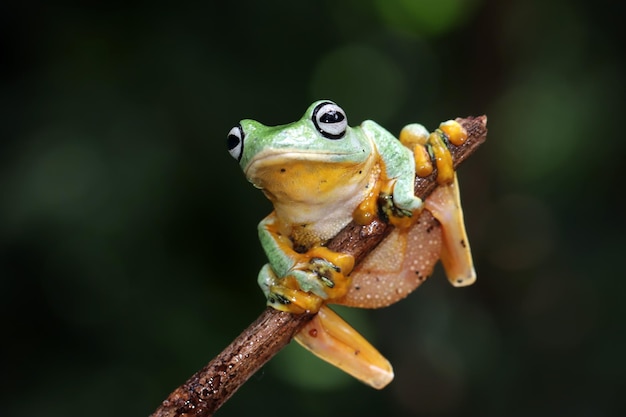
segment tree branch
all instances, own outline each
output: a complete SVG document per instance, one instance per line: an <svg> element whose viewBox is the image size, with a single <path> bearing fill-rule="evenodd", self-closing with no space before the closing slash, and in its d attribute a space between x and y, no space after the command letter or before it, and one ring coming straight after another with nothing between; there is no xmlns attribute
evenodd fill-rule
<svg viewBox="0 0 626 417"><path fill-rule="evenodd" d="M297 315L266 308L264 312L228 346L206 366L197 372L168 396L150 417L209 417L220 407L260 368L285 346L287 345L302 326L314 316L310 314ZM366 226L361 226L351 223L329 242L327 246L332 250L352 254L359 263L390 231L392 226L377 220ZM455 119L463 125L468 134L468 140L459 147L449 144L449 149L452 155L455 169L485 141L487 133L486 116ZM424 200L437 186L436 169L431 175L423 178L417 177L415 184L415 194Z"/></svg>

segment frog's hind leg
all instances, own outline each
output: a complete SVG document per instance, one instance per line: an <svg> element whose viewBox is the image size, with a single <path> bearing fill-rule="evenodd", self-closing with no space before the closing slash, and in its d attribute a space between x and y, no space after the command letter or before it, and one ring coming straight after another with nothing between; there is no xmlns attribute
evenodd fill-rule
<svg viewBox="0 0 626 417"><path fill-rule="evenodd" d="M473 264L472 256L465 228L462 208L460 200L458 180L455 173L453 182L448 185L440 185L429 197L425 203L425 209L432 213L435 218L441 223L443 244L441 250L441 260L449 281L456 287L472 285L476 279L476 274Z"/></svg>
<svg viewBox="0 0 626 417"><path fill-rule="evenodd" d="M352 284L348 292L344 297L330 302L353 307L364 308L378 308L385 307L405 298L430 276L435 266L439 260L442 246L442 238L441 225L429 211L423 210L414 224L408 228L402 228L396 227L351 273Z"/></svg>
<svg viewBox="0 0 626 417"><path fill-rule="evenodd" d="M351 273L352 284L348 292L344 297L330 302L360 308L378 308L390 305L406 297L431 275L436 263L441 259L448 279L454 286L464 286L472 284L476 278L470 249L464 225L458 190L458 184L454 175L452 184L439 186L425 201L425 209L413 225L406 229L396 227Z"/></svg>
<svg viewBox="0 0 626 417"><path fill-rule="evenodd" d="M476 279L468 238L466 233L460 199L458 181L452 162L452 158L445 139L458 147L467 140L467 132L458 122L450 120L441 124L435 132L429 134L423 126L416 124L407 125L401 132L400 137L401 142L414 152L417 176L424 177L431 174L434 168L432 158L436 160L438 188L426 199L424 208L432 213L435 218L440 222L442 230L442 239L441 260L449 280L454 286L464 286L471 285Z"/></svg>
<svg viewBox="0 0 626 417"><path fill-rule="evenodd" d="M383 389L394 377L393 370L389 362L362 336L328 307L323 305L313 319L304 326L294 337L297 342L320 358L376 389Z"/></svg>

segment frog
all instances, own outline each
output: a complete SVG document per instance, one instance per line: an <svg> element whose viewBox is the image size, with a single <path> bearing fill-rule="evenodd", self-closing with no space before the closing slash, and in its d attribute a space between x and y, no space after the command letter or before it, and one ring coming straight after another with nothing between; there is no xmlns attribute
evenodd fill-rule
<svg viewBox="0 0 626 417"><path fill-rule="evenodd" d="M310 105L298 121L278 126L267 126L250 119L241 120L227 135L229 154L237 160L247 179L271 201L274 209L258 226L259 239L269 262L261 268L257 279L270 308L295 314L315 314L293 339L316 355L376 389L384 388L393 378L393 368L385 357L328 306L334 304L363 308L382 308L405 298L431 273L435 263L441 259L450 281L456 286L469 285L476 279L463 220L457 180L444 140L463 141L464 132L454 123L443 124L431 135L419 124L406 125L398 138L370 119L354 127L349 126L346 112L332 100L318 100ZM327 242L351 222L366 226L376 219L382 219L395 226L391 234L357 266L353 255L332 251L326 247ZM424 201L414 194L415 175L428 176L433 169L431 159L436 161L440 186Z"/></svg>

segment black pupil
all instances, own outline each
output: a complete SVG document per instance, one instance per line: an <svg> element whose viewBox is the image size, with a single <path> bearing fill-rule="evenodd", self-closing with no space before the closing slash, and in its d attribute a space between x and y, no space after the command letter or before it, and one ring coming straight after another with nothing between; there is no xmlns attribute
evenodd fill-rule
<svg viewBox="0 0 626 417"><path fill-rule="evenodd" d="M227 141L228 149L231 150L235 148L240 142L240 140L238 136L234 134L230 134L227 139Z"/></svg>
<svg viewBox="0 0 626 417"><path fill-rule="evenodd" d="M342 121L346 118L345 117L342 113L335 110L330 110L332 111L325 112L321 117L319 122L331 124L332 123L337 123Z"/></svg>

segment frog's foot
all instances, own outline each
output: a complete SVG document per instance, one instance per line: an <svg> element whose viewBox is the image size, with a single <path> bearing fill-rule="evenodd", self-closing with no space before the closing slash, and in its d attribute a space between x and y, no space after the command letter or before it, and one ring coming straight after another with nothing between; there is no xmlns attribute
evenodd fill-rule
<svg viewBox="0 0 626 417"><path fill-rule="evenodd" d="M440 124L439 128L446 136L447 140L456 146L459 146L466 142L468 138L467 132L463 126L458 122L454 120L449 120Z"/></svg>
<svg viewBox="0 0 626 417"><path fill-rule="evenodd" d="M438 170L437 177L438 184L443 185L452 184L456 177L452 157L448 147L450 143L458 147L467 140L467 133L464 127L459 123L453 120L449 120L440 124L439 128L429 135L430 152L432 152Z"/></svg>
<svg viewBox="0 0 626 417"><path fill-rule="evenodd" d="M324 305L320 309L317 315L301 329L295 337L296 341L315 355L365 383L377 389L383 389L394 377L393 370L389 362L366 340L355 330L328 307Z"/></svg>
<svg viewBox="0 0 626 417"><path fill-rule="evenodd" d="M420 205L414 209L409 209L403 208L396 204L392 194L383 191L379 195L378 200L379 212L379 216L383 221L388 222L397 227L406 228L412 225L417 218L421 207L421 199L420 201Z"/></svg>
<svg viewBox="0 0 626 417"><path fill-rule="evenodd" d="M407 227L411 225L416 217L415 215L421 211L423 203L419 197L412 195L410 199L402 199L397 195L395 186L397 182L393 179L385 179L376 182L368 195L353 212L353 218L357 224L364 225L370 224L376 215L385 222L389 222L397 227Z"/></svg>
<svg viewBox="0 0 626 417"><path fill-rule="evenodd" d="M286 287L282 285L275 285L270 287L270 292L267 299L267 305L277 310L289 312L295 314L311 313L319 310L323 302L323 299L316 295L311 293Z"/></svg>
<svg viewBox="0 0 626 417"><path fill-rule="evenodd" d="M415 161L416 173L419 177L425 177L431 174L433 170L432 157L428 150L427 145L430 133L422 124L413 123L406 126L401 130L399 138L402 144L408 148L413 152Z"/></svg>
<svg viewBox="0 0 626 417"><path fill-rule="evenodd" d="M347 293L349 287L350 281L348 277L354 266L354 257L345 253L335 252L325 247L320 246L316 246L307 251L290 271L287 272L286 277L293 277L296 281L300 290L310 292L320 297L325 300L333 299L341 297Z"/></svg>
<svg viewBox="0 0 626 417"><path fill-rule="evenodd" d="M293 277L289 278L279 278L269 264L265 264L259 273L258 282L267 300L267 305L277 310L298 314L317 311L323 302L321 298L314 294L299 290L297 283Z"/></svg>
<svg viewBox="0 0 626 417"><path fill-rule="evenodd" d="M299 254L298 261L283 277L278 277L269 264L262 269L259 275L259 283L267 298L269 306L279 310L298 314L305 313L317 312L324 301L343 297L349 289L350 281L348 275L354 267L354 258L350 255L342 253L334 252L324 247L315 247L303 254Z"/></svg>
<svg viewBox="0 0 626 417"><path fill-rule="evenodd" d="M468 238L466 233L460 199L458 181L455 174L452 183L448 185L440 185L428 198L425 203L425 209L431 212L436 219L441 223L443 244L441 251L441 260L449 281L455 286L465 286L473 284L476 279L476 273L474 269Z"/></svg>
<svg viewBox="0 0 626 417"><path fill-rule="evenodd" d="M453 120L449 120L440 124L439 128L430 134L422 125L416 124L410 124L404 127L400 134L400 141L407 147L413 151L416 169L416 174L420 177L425 177L431 174L436 166L437 170L437 180L440 185L448 184L452 183L454 176L454 169L452 157L448 148L448 143L459 146L467 140L467 132L461 124ZM436 163L433 167L433 161Z"/></svg>

